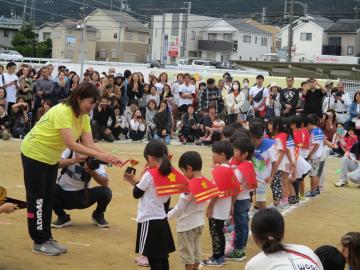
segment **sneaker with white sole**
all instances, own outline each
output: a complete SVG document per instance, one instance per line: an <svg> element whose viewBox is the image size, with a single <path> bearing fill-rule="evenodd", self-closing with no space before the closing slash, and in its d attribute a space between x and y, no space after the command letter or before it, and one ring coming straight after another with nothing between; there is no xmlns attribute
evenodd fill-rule
<svg viewBox="0 0 360 270"><path fill-rule="evenodd" d="M64 246L60 245L56 240L51 239L50 241L52 246L56 249L59 250L61 253L65 253L69 250Z"/></svg>
<svg viewBox="0 0 360 270"><path fill-rule="evenodd" d="M104 217L104 213L97 213L95 210L92 215L92 221L98 226L96 227L103 228L108 228L109 226L108 222L106 221Z"/></svg>
<svg viewBox="0 0 360 270"><path fill-rule="evenodd" d="M316 198L317 195L315 190L314 192L312 191L308 191L310 192L306 192L305 195L306 198Z"/></svg>
<svg viewBox="0 0 360 270"><path fill-rule="evenodd" d="M49 256L57 256L61 254L62 252L57 249L52 245L51 241L48 241L42 244L36 244L35 242L32 251L35 253L37 253Z"/></svg>
<svg viewBox="0 0 360 270"><path fill-rule="evenodd" d="M344 183L340 181L339 180L336 184L335 182L335 187L343 187L348 186L348 183Z"/></svg>
<svg viewBox="0 0 360 270"><path fill-rule="evenodd" d="M240 262L246 260L246 255L245 251L241 250L234 249L226 256L225 260L228 261L235 261Z"/></svg>
<svg viewBox="0 0 360 270"><path fill-rule="evenodd" d="M224 258L222 257L218 259L214 259L213 257L209 257L208 259L202 261L201 264L201 265L205 266L214 267L220 267L224 266L225 262Z"/></svg>
<svg viewBox="0 0 360 270"><path fill-rule="evenodd" d="M66 216L58 217L57 220L52 223L51 222L51 227L54 228L61 228L72 225L72 222L70 218L70 215L64 215Z"/></svg>

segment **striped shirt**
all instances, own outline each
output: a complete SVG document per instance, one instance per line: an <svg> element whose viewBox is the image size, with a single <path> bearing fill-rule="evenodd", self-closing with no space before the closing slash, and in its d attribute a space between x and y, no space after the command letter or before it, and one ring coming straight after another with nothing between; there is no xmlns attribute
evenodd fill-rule
<svg viewBox="0 0 360 270"><path fill-rule="evenodd" d="M323 132L322 129L321 129L317 127L317 128L312 129L311 134L311 150L317 143L319 146L316 152L312 155L312 159L320 158L322 156L324 149L324 141L325 137Z"/></svg>

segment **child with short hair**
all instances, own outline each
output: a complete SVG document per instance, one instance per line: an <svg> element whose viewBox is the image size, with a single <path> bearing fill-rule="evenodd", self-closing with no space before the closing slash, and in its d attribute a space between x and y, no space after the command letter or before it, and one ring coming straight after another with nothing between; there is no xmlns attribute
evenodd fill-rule
<svg viewBox="0 0 360 270"><path fill-rule="evenodd" d="M256 172L255 174L253 163L250 161L254 152L254 147L249 140L239 139L233 143L234 149L234 155L232 160L232 164L236 164L235 174L243 189L236 197L232 213L235 225L235 236L233 248L226 256L226 260L240 261L244 261L246 258L245 250L248 238L249 228L249 217L248 213L251 206L251 201L250 194L251 190L255 189L257 184L256 179Z"/></svg>
<svg viewBox="0 0 360 270"><path fill-rule="evenodd" d="M180 169L189 180L190 193L182 193L177 204L167 215L169 220L176 217L177 219L176 223L178 238L178 251L183 264L185 264L185 270L197 270L201 261L202 250L201 249L201 236L204 223L204 219L203 215L205 211L206 201L210 199L218 196L218 188L201 174L202 166L202 160L200 154L194 151L188 151L181 156L178 163Z"/></svg>
<svg viewBox="0 0 360 270"><path fill-rule="evenodd" d="M276 164L276 154L273 147L275 141L267 138L263 138L264 134L264 126L260 123L254 123L250 126L251 142L255 148L255 154L253 160L255 170L256 174L257 183L256 194L256 203L254 207L255 209L259 209L266 208L266 188L267 184L271 183L277 169L275 166Z"/></svg>
<svg viewBox="0 0 360 270"><path fill-rule="evenodd" d="M324 149L324 134L322 130L318 127L319 121L318 116L312 114L308 116L309 123L308 128L311 133L311 149L307 159L312 168L310 172L311 184L311 190L304 195L309 198L314 198L320 194L319 183L320 178L319 177L320 164Z"/></svg>
<svg viewBox="0 0 360 270"><path fill-rule="evenodd" d="M206 215L209 219L209 227L212 240L212 246L213 252L212 256L207 259L202 261L201 264L207 266L217 266L219 267L223 265L225 261L225 237L223 229L225 220L229 218L234 196L235 197L241 191L241 187L236 178L235 174L230 165L229 161L234 154L234 150L232 144L228 141L218 141L213 144L212 149L213 154L212 156L214 165L216 166L212 173L215 183L219 189L219 196L210 200L206 213Z"/></svg>
<svg viewBox="0 0 360 270"><path fill-rule="evenodd" d="M359 270L360 268L360 251L359 253L360 247L360 233L358 232L349 232L343 236L341 240L342 248L342 252L345 258L345 259L349 266L349 270Z"/></svg>

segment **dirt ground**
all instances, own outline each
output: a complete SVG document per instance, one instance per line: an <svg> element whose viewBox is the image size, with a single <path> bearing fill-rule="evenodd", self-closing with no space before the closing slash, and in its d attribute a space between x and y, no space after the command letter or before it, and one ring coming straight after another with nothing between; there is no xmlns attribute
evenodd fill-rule
<svg viewBox="0 0 360 270"><path fill-rule="evenodd" d="M99 229L92 224L90 218L94 206L89 209L69 211L74 225L63 229L52 230L54 237L62 244L66 245L69 249L69 253L56 257L48 257L31 252L32 242L27 233L25 210L19 210L10 215L1 214L0 219L0 269L35 269L39 270L46 269L139 269L133 262L135 255L134 250L135 246L137 201L132 198L132 189L129 184L122 180L123 169L107 168L110 179L110 186L113 192L113 198L106 213L106 217L111 226L109 229ZM352 184L347 188L334 188L338 176L336 172L340 165L340 159L334 158L328 158L326 168L326 190L319 198L307 201L285 215L286 225L286 237L285 242L303 244L313 248L326 244L339 246L339 242L342 235L349 231L360 231L360 213L359 209L360 201L360 188ZM0 141L0 148L1 157L0 164L0 186L6 187L10 196L21 199L25 199L25 194L19 148L20 141ZM144 162L142 155L144 144L100 144L103 148L109 151L115 151L123 159L133 158L141 160L141 164L137 166L138 170L142 169ZM209 177L211 168L211 152L209 148L189 146L170 146L170 152L174 155L173 162L176 166L179 157L184 151L196 149L202 155L204 162L204 175ZM210 238L207 223L202 237L204 258L208 256L211 252ZM183 268L176 252L170 255L171 269L177 270ZM248 259L253 256L259 251L251 237L247 249ZM245 263L228 262L224 269L244 269ZM173 234L176 242L175 222L171 222ZM172 199L172 206L176 203L177 199L175 195ZM307 186L309 181L306 179Z"/></svg>

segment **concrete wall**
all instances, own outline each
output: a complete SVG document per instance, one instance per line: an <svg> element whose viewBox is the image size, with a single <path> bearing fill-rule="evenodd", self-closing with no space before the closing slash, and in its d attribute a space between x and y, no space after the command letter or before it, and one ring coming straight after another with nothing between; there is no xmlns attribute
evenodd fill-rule
<svg viewBox="0 0 360 270"><path fill-rule="evenodd" d="M74 62L80 62L81 40L82 30L66 30L65 27L53 27L52 41L53 43L52 58L70 59ZM86 35L85 52L84 60L95 60L96 48L96 32L87 31ZM73 47L68 44L66 44L66 37L69 36L75 37L75 43Z"/></svg>
<svg viewBox="0 0 360 270"><path fill-rule="evenodd" d="M349 46L353 46L354 48L354 52L353 56L355 56L359 55L360 51L360 34L350 33L352 34L339 33L341 34L333 33L328 33L327 36L327 40L332 37L341 37L341 55L344 56L348 56L347 51L348 53L348 48Z"/></svg>
<svg viewBox="0 0 360 270"><path fill-rule="evenodd" d="M11 47L12 47L12 43L11 45L12 40L16 34L17 32L17 30L10 29L6 29L0 28L0 46ZM8 31L8 37L5 37L5 31Z"/></svg>
<svg viewBox="0 0 360 270"><path fill-rule="evenodd" d="M121 42L119 44L114 42L104 42L96 41L96 49L97 55L96 60L104 61L108 60L109 61L132 62L142 63L146 61L148 50L148 46L147 44L128 42ZM120 46L120 58L117 58L117 51L120 44ZM102 57L100 51L105 50L105 57ZM114 59L112 51L115 51L115 57Z"/></svg>

